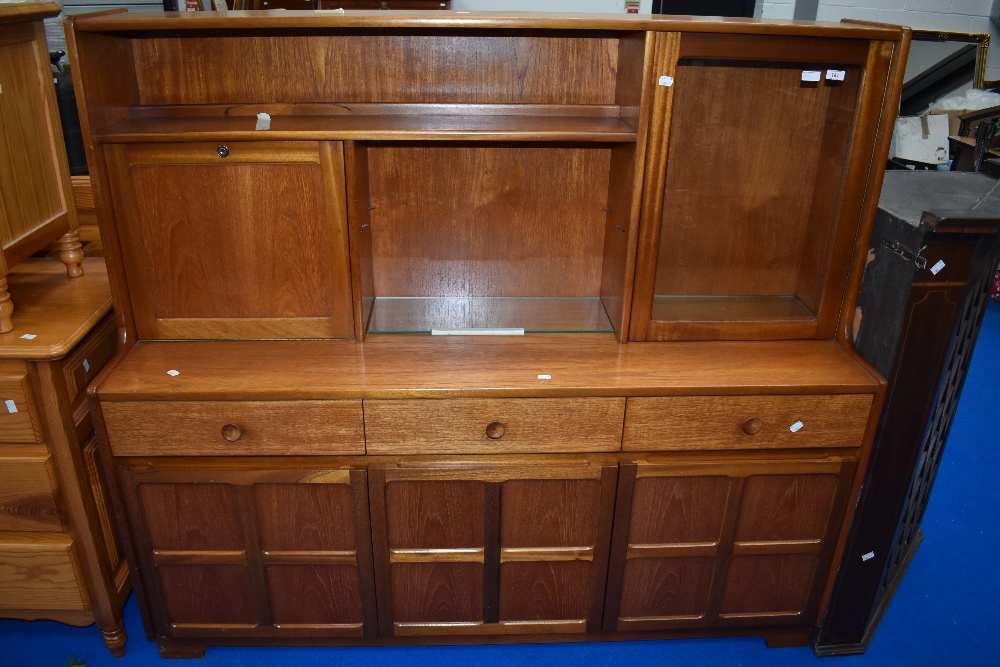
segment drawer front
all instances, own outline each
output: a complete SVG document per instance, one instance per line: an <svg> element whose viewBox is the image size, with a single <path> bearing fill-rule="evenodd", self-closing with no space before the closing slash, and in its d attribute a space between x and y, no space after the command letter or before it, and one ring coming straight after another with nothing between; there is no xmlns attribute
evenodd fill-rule
<svg viewBox="0 0 1000 667"><path fill-rule="evenodd" d="M857 447L862 444L873 399L870 394L847 394L840 395L748 396L713 396L638 398L628 399L623 440L623 451Z"/></svg>
<svg viewBox="0 0 1000 667"><path fill-rule="evenodd" d="M603 452L620 451L625 398L555 398L547 399L372 400L365 402L365 423L368 454L462 453L467 454L496 454L560 452Z"/></svg>
<svg viewBox="0 0 1000 667"><path fill-rule="evenodd" d="M76 406L88 384L101 370L114 354L116 346L114 319L109 316L93 332L64 359L61 366L71 406Z"/></svg>
<svg viewBox="0 0 1000 667"><path fill-rule="evenodd" d="M80 610L90 609L90 602L77 555L71 537L67 535L36 533L0 533L0 608L15 609Z"/></svg>
<svg viewBox="0 0 1000 667"><path fill-rule="evenodd" d="M64 527L53 492L55 485L54 476L50 475L51 465L49 452L42 446L0 446L0 531L58 531Z"/></svg>
<svg viewBox="0 0 1000 667"><path fill-rule="evenodd" d="M101 403L112 452L118 456L217 456L365 454L362 405L360 400L310 400L304 401L203 401L111 402Z"/></svg>
<svg viewBox="0 0 1000 667"><path fill-rule="evenodd" d="M38 419L26 366L23 362L9 361L0 361L0 442L23 443L44 442L44 433Z"/></svg>

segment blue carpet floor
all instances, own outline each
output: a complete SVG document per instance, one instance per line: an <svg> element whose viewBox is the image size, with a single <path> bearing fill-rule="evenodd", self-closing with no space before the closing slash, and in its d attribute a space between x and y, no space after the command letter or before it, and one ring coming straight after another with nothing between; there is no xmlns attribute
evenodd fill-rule
<svg viewBox="0 0 1000 667"><path fill-rule="evenodd" d="M923 525L925 537L865 656L816 659L810 648L768 649L760 638L508 646L381 648L280 648L270 649L210 648L200 662L162 663L153 644L145 640L134 598L127 605L128 655L118 661L111 658L95 627L76 628L51 622L0 621L0 666L66 666L73 654L89 667L180 664L201 667L286 665L336 667L357 664L444 667L452 665L545 665L549 667L592 665L686 665L745 666L824 665L834 667L861 665L999 665L997 641L1000 636L1000 581L996 571L1000 561L1000 530L998 526L1000 491L995 471L1000 470L1000 421L995 420L997 382L1000 378L1000 303L991 301Z"/></svg>

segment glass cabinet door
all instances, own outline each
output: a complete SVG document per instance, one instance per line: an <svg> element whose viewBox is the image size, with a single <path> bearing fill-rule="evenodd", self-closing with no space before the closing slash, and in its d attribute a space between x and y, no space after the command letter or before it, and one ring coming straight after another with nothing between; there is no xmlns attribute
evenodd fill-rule
<svg viewBox="0 0 1000 667"><path fill-rule="evenodd" d="M857 123L863 98L868 47L849 40L824 40L816 49L793 37L685 35L678 42L670 87L660 78L659 95L668 97L660 131L661 179L646 196L658 197L655 218L644 218L641 243L648 244L647 265L640 261L637 283L645 280L650 314L638 313L645 339L738 339L832 337L845 287L853 242L858 228L864 189L855 183L866 177L871 158L852 149L869 123Z"/></svg>

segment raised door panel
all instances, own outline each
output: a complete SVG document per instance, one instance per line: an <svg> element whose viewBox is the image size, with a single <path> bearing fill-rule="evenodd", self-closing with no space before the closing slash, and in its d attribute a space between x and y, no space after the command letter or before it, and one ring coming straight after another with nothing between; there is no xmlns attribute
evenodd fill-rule
<svg viewBox="0 0 1000 667"><path fill-rule="evenodd" d="M575 465L472 465L417 470L381 465L371 470L373 543L380 598L380 632L385 635L489 635L599 631L615 489L616 465L583 463Z"/></svg>
<svg viewBox="0 0 1000 667"><path fill-rule="evenodd" d="M160 636L183 637L240 636L245 637L323 637L375 635L376 628L365 471L203 467L197 469L119 469L141 570L151 594L154 619Z"/></svg>
<svg viewBox="0 0 1000 667"><path fill-rule="evenodd" d="M605 617L605 630L643 630L732 626L812 625L816 618L820 596L836 544L855 467L852 459L761 461L739 464L678 462L623 464L616 516L624 520L615 525Z"/></svg>
<svg viewBox="0 0 1000 667"><path fill-rule="evenodd" d="M343 159L341 143L291 142L112 146L107 149L117 222L140 339L283 338L351 338L354 334L346 229Z"/></svg>
<svg viewBox="0 0 1000 667"><path fill-rule="evenodd" d="M35 404L27 367L20 361L5 360L0 362L0 427L0 442L21 443L39 443L44 441L44 433Z"/></svg>

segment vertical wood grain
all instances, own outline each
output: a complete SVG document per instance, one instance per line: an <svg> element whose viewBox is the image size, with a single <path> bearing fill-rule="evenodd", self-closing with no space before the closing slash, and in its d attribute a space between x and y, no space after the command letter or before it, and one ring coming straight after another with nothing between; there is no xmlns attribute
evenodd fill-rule
<svg viewBox="0 0 1000 667"><path fill-rule="evenodd" d="M378 635L379 626L377 588L372 549L373 545L372 535L374 523L369 503L368 474L366 468L353 468L350 472L350 481L353 505L353 516L355 532L357 575L359 580L363 621L363 633L365 637L373 637Z"/></svg>
<svg viewBox="0 0 1000 667"><path fill-rule="evenodd" d="M344 149L348 233L350 252L350 264L355 338L360 341L364 340L375 296L370 205L370 193L368 151L367 145L353 141L347 141L343 143Z"/></svg>
<svg viewBox="0 0 1000 667"><path fill-rule="evenodd" d="M484 492L484 553L483 576L483 623L497 623L500 619L500 583L501 571L500 552L502 540L501 536L503 515L502 511L501 494L504 485L498 482L486 482Z"/></svg>
<svg viewBox="0 0 1000 667"><path fill-rule="evenodd" d="M368 468L369 500L371 514L372 538L372 551L375 579L378 621L378 635L384 637L390 637L394 635L393 597L392 578L389 553L387 512L386 503L386 479L385 468L379 464Z"/></svg>

